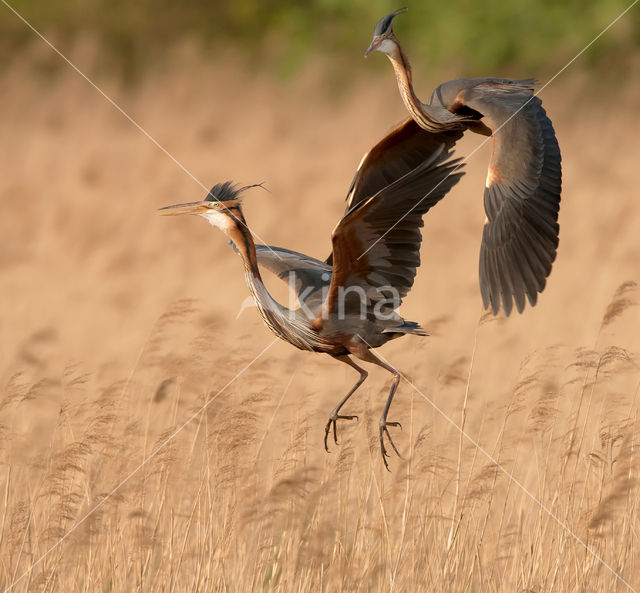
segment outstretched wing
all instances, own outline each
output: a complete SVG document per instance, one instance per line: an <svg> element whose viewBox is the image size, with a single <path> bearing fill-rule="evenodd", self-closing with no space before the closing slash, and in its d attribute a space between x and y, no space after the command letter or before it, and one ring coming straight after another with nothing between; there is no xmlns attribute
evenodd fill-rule
<svg viewBox="0 0 640 593"><path fill-rule="evenodd" d="M444 84L441 96L449 94L449 109L455 113L478 113L493 133L493 149L487 177L484 202L487 219L483 233L479 267L481 292L485 309L491 306L494 314L498 313L501 301L506 316L510 314L514 302L518 312L523 312L526 297L532 306L536 304L537 296L544 288L555 258L559 240L558 218L561 189L561 154L552 124L538 98L533 96L533 81L512 81L496 79L468 79Z"/></svg>
<svg viewBox="0 0 640 593"><path fill-rule="evenodd" d="M419 229L423 226L422 216L445 195L457 183L461 176L459 159L449 159L450 154L442 145L432 155L406 174L378 191L375 195L354 204L339 222L332 234L333 252L333 274L325 305L326 310L333 313L359 311L364 296L369 304L376 301L388 301L392 297L396 307L412 287L420 259L419 249L422 237Z"/></svg>
<svg viewBox="0 0 640 593"><path fill-rule="evenodd" d="M415 169L422 163L442 151L448 152L461 137L464 131L445 131L434 133L422 129L412 118L408 118L397 125L391 130L365 154L355 174L347 195L347 212L363 201Z"/></svg>
<svg viewBox="0 0 640 593"><path fill-rule="evenodd" d="M462 131L445 131L437 133L425 131L412 118L408 118L394 127L364 155L351 183L346 200L347 204L345 214L353 210L361 203L410 173L414 172L419 177L414 182L421 194L409 197L422 198L431 188L425 188L424 170L414 171L420 166L448 151L462 135ZM307 307L314 307L322 301L331 282L332 274L333 253L323 262L307 255L280 247L261 245L256 245L256 253L259 265L269 270L296 290L299 299L303 299ZM430 196L425 201L429 208L433 203ZM418 250L421 238L417 230ZM404 296L412 284L414 280L402 294ZM454 181L442 195L456 182L460 175Z"/></svg>
<svg viewBox="0 0 640 593"><path fill-rule="evenodd" d="M422 129L412 118L408 118L395 126L364 155L357 169L347 194L345 214L362 202L414 170L418 166L443 150L448 152L462 135L464 131L445 131L434 133ZM333 261L333 253L325 260L330 265Z"/></svg>
<svg viewBox="0 0 640 593"><path fill-rule="evenodd" d="M299 300L304 303L307 307L312 308L321 303L326 293L331 281L332 270L331 266L314 258L286 248L256 244L256 255L259 266L266 268L285 282L296 291Z"/></svg>

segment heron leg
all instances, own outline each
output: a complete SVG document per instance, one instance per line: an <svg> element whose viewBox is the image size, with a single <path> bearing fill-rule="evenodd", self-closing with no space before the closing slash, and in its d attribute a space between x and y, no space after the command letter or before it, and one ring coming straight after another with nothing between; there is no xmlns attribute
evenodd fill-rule
<svg viewBox="0 0 640 593"><path fill-rule="evenodd" d="M360 373L360 378L333 410L330 414L329 419L325 427L324 445L327 452L329 452L327 440L331 429L333 433L333 438L336 445L338 444L337 435L337 420L342 419L347 420L358 419L357 415L340 415L339 412L342 407L353 394L362 384L368 376L368 372L359 366L346 355L334 356L334 358L352 367Z"/></svg>
<svg viewBox="0 0 640 593"><path fill-rule="evenodd" d="M384 409L379 421L379 438L383 460L386 469L390 471L387 459L389 455L386 448L384 438L386 436L390 445L399 457L401 456L388 430L390 426L403 428L400 423L387 421L388 412L394 396L400 381L400 375L397 370L380 359L373 353L369 350L356 353L361 360L375 364L390 372L393 376L391 387Z"/></svg>

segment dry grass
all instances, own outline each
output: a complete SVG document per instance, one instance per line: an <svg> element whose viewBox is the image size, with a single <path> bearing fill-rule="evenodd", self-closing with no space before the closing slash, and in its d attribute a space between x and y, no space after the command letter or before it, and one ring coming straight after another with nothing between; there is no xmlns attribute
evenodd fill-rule
<svg viewBox="0 0 640 593"><path fill-rule="evenodd" d="M638 531L639 411L638 265L637 138L626 138L639 87L616 90L616 111L595 122L588 116L600 107L580 98L584 87L579 79L559 81L545 93L545 103L556 124L565 162L562 240L557 266L538 307L510 320L481 317L476 275L486 150L475 157L457 191L427 217L421 273L403 312L432 330L432 338L399 340L382 351L416 386L403 382L389 417L404 424L397 437L404 459L392 459L392 474L383 471L375 431L389 377L376 369L349 408L361 421L343 427L340 445L327 455L321 445L326 414L355 377L332 361L275 344L165 446L158 448L272 340L251 309L233 319L246 292L237 260L222 238L201 221L157 219L155 207L199 198L201 189L83 82L69 74L49 84L27 76L17 66L0 80L2 141L0 305L0 590L20 579L12 591L337 591L386 591L627 591L612 569L636 589L640 587ZM359 81L339 99L328 99L316 71L287 87L229 68L194 63L186 72L172 66L130 94L105 85L134 117L207 185L230 177L248 183L265 180L272 193L247 199L248 222L267 240L322 257L354 167L369 144L403 113L390 78ZM426 399L464 428L483 450L464 438ZM88 511L103 503L74 529ZM155 456L129 476L155 450Z"/></svg>

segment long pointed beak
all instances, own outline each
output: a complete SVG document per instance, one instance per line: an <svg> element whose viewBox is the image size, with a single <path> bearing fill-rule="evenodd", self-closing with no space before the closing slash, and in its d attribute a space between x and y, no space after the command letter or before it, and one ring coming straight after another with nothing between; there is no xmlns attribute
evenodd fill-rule
<svg viewBox="0 0 640 593"><path fill-rule="evenodd" d="M370 53L374 51L375 51L382 41L383 37L379 35L374 37L371 43L365 53L364 52L364 57L367 58Z"/></svg>
<svg viewBox="0 0 640 593"><path fill-rule="evenodd" d="M210 210L209 202L205 201L197 201L199 202L194 202L172 205L161 208L158 211L160 215L167 216L173 216L187 214L200 214Z"/></svg>

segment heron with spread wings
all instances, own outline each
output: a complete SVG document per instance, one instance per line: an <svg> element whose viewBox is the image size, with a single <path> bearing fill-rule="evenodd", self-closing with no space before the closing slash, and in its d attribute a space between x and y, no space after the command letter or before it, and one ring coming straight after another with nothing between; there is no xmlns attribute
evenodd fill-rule
<svg viewBox="0 0 640 593"><path fill-rule="evenodd" d="M412 287L420 260L422 217L461 179L463 161L452 158L452 148L467 129L495 137L485 192L486 222L481 246L480 267L481 292L485 307L510 314L513 304L522 312L527 296L532 306L545 285L558 245L557 217L560 197L560 155L553 128L539 100L533 96L530 82L488 78L452 81L437 88L429 104L422 104L413 93L410 66L392 31L391 22L398 12L386 16L377 24L368 54L375 49L387 54L395 67L402 96L412 116L392 129L364 156L348 191L346 211L332 233L332 252L325 262L285 248L255 244L241 209L241 194L251 186L240 188L227 181L213 187L204 200L161 208L163 215L193 214L201 216L227 235L242 260L247 284L263 321L278 337L303 350L325 353L357 370L360 378L330 413L323 440L327 451L330 434L337 445L337 421L357 418L342 413L342 407L367 378L367 371L353 359L374 364L390 372L394 378L379 422L379 440L384 463L388 470L386 439L395 452L399 453L387 428L400 425L386 418L401 377L397 370L377 356L374 349L393 339L408 335L427 335L417 323L404 320L396 311ZM291 284L293 279L299 302L298 308L287 308L272 298L261 277L265 269Z"/></svg>
<svg viewBox="0 0 640 593"><path fill-rule="evenodd" d="M332 233L332 253L325 262L285 248L255 244L241 209L241 193L250 187L239 188L228 181L214 186L203 201L164 207L159 212L164 215L196 214L203 217L226 234L243 263L246 281L262 319L277 336L302 350L325 353L355 369L360 375L357 382L332 411L325 428L325 449L330 433L337 445L337 421L357 417L341 414L342 407L367 377L368 373L353 358L380 366L394 375L391 386L379 423L379 439L384 463L388 470L385 437L398 453L387 427L400 425L386 419L400 379L398 371L378 357L372 350L393 339L410 334L422 336L427 335L418 323L404 320L396 310L412 287L420 259L422 216L456 184L462 175L459 160L451 158L450 141L426 132L408 120L392 130L365 155L348 192L346 212ZM292 309L277 302L270 294L263 281L261 268L268 270L289 283L293 279L300 306Z"/></svg>
<svg viewBox="0 0 640 593"><path fill-rule="evenodd" d="M394 69L401 97L414 122L423 129L439 137L446 134L453 144L467 130L492 137L493 148L487 176L484 197L486 217L480 252L479 270L481 294L485 308L491 307L494 314L502 307L506 315L510 314L514 302L518 312L523 312L526 298L533 307L544 287L556 255L559 238L558 218L561 189L561 155L553 127L538 97L534 95L533 80L513 80L498 78L457 79L442 84L434 90L428 103L422 103L414 92L410 63L393 31L393 19L407 9L400 9L382 18L375 26L373 39L364 57L375 51L386 54Z"/></svg>

